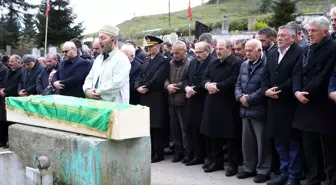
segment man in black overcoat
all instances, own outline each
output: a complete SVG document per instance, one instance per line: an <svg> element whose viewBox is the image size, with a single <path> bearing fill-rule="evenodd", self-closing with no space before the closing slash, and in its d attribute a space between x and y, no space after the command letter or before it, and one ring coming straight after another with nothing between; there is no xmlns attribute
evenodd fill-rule
<svg viewBox="0 0 336 185"><path fill-rule="evenodd" d="M209 45L205 42L200 42L195 44L195 51L196 59L191 60L183 82L186 93L187 103L186 102L187 111L187 115L188 127L190 127L191 133L191 138L193 154L193 160L185 164L188 166L200 164L204 164L205 152L205 140L204 136L200 132L200 128L204 107L205 100L207 92L204 87L201 83L203 74L209 63L213 60L213 56L211 54Z"/></svg>
<svg viewBox="0 0 336 185"><path fill-rule="evenodd" d="M241 146L240 142L241 132L241 120L239 116L239 105L235 100L234 91L236 82L242 62L241 60L233 55L231 49L231 42L224 40L217 43L217 58L210 63L204 73L203 77L202 84L208 92L206 97L204 110L201 127L201 133L205 135L208 139L205 147L210 148L211 161L210 165L205 168L203 172L211 172L223 169L224 165L223 157L221 152L224 144L224 139L227 139L229 156L229 166L226 172L226 176L232 176L237 174L238 170L239 159Z"/></svg>
<svg viewBox="0 0 336 185"><path fill-rule="evenodd" d="M267 184L271 185L284 184L288 181L297 181L301 178L302 163L301 156L302 154L300 138L301 136L298 130L292 128L293 120L297 102L292 94L292 72L296 64L299 60L303 49L293 42L295 42L296 32L291 26L283 26L279 28L278 37L278 42L279 50L274 50L269 52L265 69L263 73L262 86L263 93L268 97L268 102L267 119L265 127L265 131L267 135L274 139L275 147L280 157L280 169L281 175L274 178Z"/></svg>
<svg viewBox="0 0 336 185"><path fill-rule="evenodd" d="M2 65L1 64L0 71L0 81L1 85L0 90L0 97L1 95L0 104L0 147L6 146L6 142L8 134L8 125L6 114L5 98L9 96L18 96L18 86L22 78L22 69L21 64L22 60L20 56L16 55L12 55L9 60L9 69L7 69L5 77L3 76L4 74L4 69Z"/></svg>
<svg viewBox="0 0 336 185"><path fill-rule="evenodd" d="M322 147L324 162L324 167L327 179L326 180L326 185L332 185L336 184L336 149L335 145L336 141L335 106L335 102L328 97L328 91L329 81L335 66L336 58L336 41L333 40L329 32L330 23L326 17L321 16L311 20L309 24L309 36L311 44L304 52L300 60L297 64L294 70L293 85L293 93L299 102L298 106L295 113L294 122L294 127L302 130L303 146L307 168L307 175L308 184L320 184L322 180L322 174L315 173L320 169L319 156L320 150L317 142L313 138L317 136ZM311 174L315 175L312 178Z"/></svg>
<svg viewBox="0 0 336 185"><path fill-rule="evenodd" d="M150 107L150 127L152 150L152 163L160 162L160 161L164 160L164 144L165 128L167 128L169 122L166 121L168 114L168 107L167 94L164 89L164 82L167 78L169 73L169 62L160 52L160 45L163 41L158 38L153 36L147 35L145 37L147 44L148 49L149 57L145 59L143 64L141 67L140 72L135 82L134 87L140 94L140 104Z"/></svg>

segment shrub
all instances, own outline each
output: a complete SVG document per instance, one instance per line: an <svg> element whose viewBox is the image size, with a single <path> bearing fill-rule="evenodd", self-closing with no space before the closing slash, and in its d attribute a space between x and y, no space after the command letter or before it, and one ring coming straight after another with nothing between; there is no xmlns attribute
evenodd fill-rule
<svg viewBox="0 0 336 185"><path fill-rule="evenodd" d="M257 31L269 26L267 23L261 21L257 21L253 23L252 26L252 30Z"/></svg>
<svg viewBox="0 0 336 185"><path fill-rule="evenodd" d="M247 18L243 18L241 19L235 20L231 22L229 19L229 31L230 31L241 30L239 31L247 30L248 28L248 20Z"/></svg>

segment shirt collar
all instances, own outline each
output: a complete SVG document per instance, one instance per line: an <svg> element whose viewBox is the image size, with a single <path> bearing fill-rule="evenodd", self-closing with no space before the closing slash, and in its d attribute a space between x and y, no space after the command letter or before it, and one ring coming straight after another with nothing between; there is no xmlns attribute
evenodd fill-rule
<svg viewBox="0 0 336 185"><path fill-rule="evenodd" d="M261 54L260 58L255 61L252 62L252 65L254 65L263 58L264 54L262 51Z"/></svg>
<svg viewBox="0 0 336 185"><path fill-rule="evenodd" d="M283 54L281 52L280 48L278 48L279 55L280 54L282 55L285 55L288 50L289 50L290 46L285 49Z"/></svg>
<svg viewBox="0 0 336 185"><path fill-rule="evenodd" d="M273 44L266 50L268 51L273 47L275 43L273 41Z"/></svg>

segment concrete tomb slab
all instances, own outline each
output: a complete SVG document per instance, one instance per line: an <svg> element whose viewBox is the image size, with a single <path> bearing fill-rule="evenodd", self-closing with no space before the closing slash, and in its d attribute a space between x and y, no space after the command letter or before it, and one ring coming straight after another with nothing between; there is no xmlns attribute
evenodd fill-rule
<svg viewBox="0 0 336 185"><path fill-rule="evenodd" d="M36 161L36 157L41 156L46 156L51 161L51 165L49 171L54 173L54 180L65 184L78 185L150 185L151 179L151 160L150 137L146 137L130 139L118 141L110 140L60 131L52 130L44 128L18 124L14 124L9 127L9 149L17 154L28 167L36 167L33 161Z"/></svg>

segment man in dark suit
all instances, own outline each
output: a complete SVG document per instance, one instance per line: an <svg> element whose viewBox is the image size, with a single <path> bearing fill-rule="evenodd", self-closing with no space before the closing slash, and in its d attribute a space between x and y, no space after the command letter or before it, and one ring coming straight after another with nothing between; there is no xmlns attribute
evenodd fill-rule
<svg viewBox="0 0 336 185"><path fill-rule="evenodd" d="M288 182L294 184L299 182L301 175L301 155L300 132L297 130L292 128L293 119L296 106L296 102L291 93L292 91L292 72L302 53L302 49L298 45L294 43L296 35L295 31L292 27L286 26L279 27L278 40L279 50L274 50L269 52L265 69L263 73L262 90L268 98L268 104L267 117L265 129L266 134L275 140L275 146L280 158L280 169L281 175L275 177L275 178L268 182L268 185L282 185Z"/></svg>
<svg viewBox="0 0 336 185"><path fill-rule="evenodd" d="M18 86L22 78L22 76L21 57L17 55L12 55L9 60L9 65L10 69L6 69L6 74L4 77L4 70L3 65L0 69L0 82L1 84L0 95L1 96L0 103L0 147L6 146L6 142L8 134L8 127L9 125L6 118L6 113L5 98L9 96L18 96Z"/></svg>
<svg viewBox="0 0 336 185"><path fill-rule="evenodd" d="M127 44L122 45L121 49L120 49L128 58L131 63L131 69L129 75L129 82L130 86L129 87L130 93L130 97L129 104L136 105L140 103L140 94L134 88L135 81L140 72L141 64L135 59L136 51L133 45L129 43L125 43Z"/></svg>
<svg viewBox="0 0 336 185"><path fill-rule="evenodd" d="M36 59L33 55L27 54L28 55L24 55L22 59L24 68L22 72L22 78L20 84L19 82L18 91L19 96L26 96L33 95L37 94L36 85L36 79L37 77L41 72L43 68L43 67Z"/></svg>
<svg viewBox="0 0 336 185"><path fill-rule="evenodd" d="M276 42L275 44L276 37L277 39L276 32L271 28L269 26L258 31L257 36L256 38L262 42L263 50L264 54L267 55L270 51L279 49L278 48Z"/></svg>
<svg viewBox="0 0 336 185"><path fill-rule="evenodd" d="M135 82L134 88L140 93L140 104L150 107L150 125L152 153L152 163L160 162L160 161L164 160L164 132L168 125L167 119L169 118L168 111L167 98L167 94L164 89L164 80L168 77L169 69L169 62L160 52L160 44L164 42L158 38L153 36L147 35L145 37L147 44L149 56L144 62L140 70L140 72Z"/></svg>
<svg viewBox="0 0 336 185"><path fill-rule="evenodd" d="M308 184L320 184L322 180L321 176L318 172L320 167L319 156L320 151L318 146L316 140L311 138L318 137L321 143L324 159L326 178L327 185L331 185L336 184L336 149L334 145L336 138L335 134L336 130L335 117L336 119L335 111L336 109L335 104L328 96L328 91L329 81L335 66L336 58L336 41L334 41L329 33L330 23L326 17L315 17L309 24L309 34L311 45L305 50L301 59L297 64L294 70L293 85L293 93L299 102L294 119L294 126L302 131L303 145L307 168L307 175Z"/></svg>
<svg viewBox="0 0 336 185"><path fill-rule="evenodd" d="M36 79L36 89L38 94L44 94L45 91L48 86L49 86L50 82L49 80L50 74L53 74L58 69L60 61L60 55L54 54L47 54L46 61L46 67L42 69L41 73L40 73Z"/></svg>
<svg viewBox="0 0 336 185"><path fill-rule="evenodd" d="M59 67L53 78L52 84L55 88L59 90L60 95L79 97L84 98L85 96L82 87L84 83L85 79L88 74L90 70L91 66L89 62L81 58L77 53L77 48L73 42L65 42L62 53L65 55L65 60L61 62Z"/></svg>
<svg viewBox="0 0 336 185"><path fill-rule="evenodd" d="M199 38L199 42L205 42L209 45L210 49L210 52L213 57L216 57L216 49L214 48L214 44L212 36L212 34L208 33L205 33L201 34Z"/></svg>
<svg viewBox="0 0 336 185"><path fill-rule="evenodd" d="M226 138L228 143L229 162L229 166L226 172L226 176L233 176L237 174L238 170L239 159L241 146L240 142L241 132L241 120L239 116L239 104L235 101L234 92L235 85L239 72L242 61L233 55L231 49L231 42L227 40L219 41L217 45L217 58L210 63L204 73L202 80L202 84L208 92L205 102L201 128L201 133L205 135L208 139L206 145L207 148L211 148L210 156L212 160L211 164L203 170L206 173L224 169L224 164L222 152L224 141Z"/></svg>
<svg viewBox="0 0 336 185"><path fill-rule="evenodd" d="M208 65L213 58L213 57L210 53L210 49L209 45L205 42L200 42L195 44L195 51L196 59L192 60L190 63L183 82L186 93L187 101L186 105L187 109L187 117L188 125L191 131L191 140L194 159L186 164L188 166L202 164L204 163L205 153L205 140L204 136L200 132L200 128L206 95L206 91L204 87L201 83L203 74Z"/></svg>

